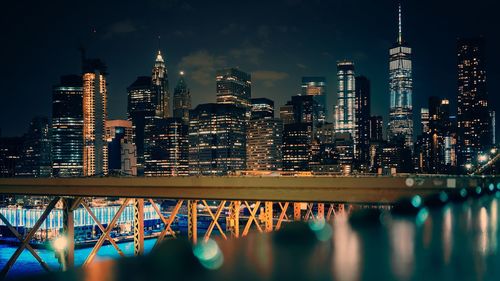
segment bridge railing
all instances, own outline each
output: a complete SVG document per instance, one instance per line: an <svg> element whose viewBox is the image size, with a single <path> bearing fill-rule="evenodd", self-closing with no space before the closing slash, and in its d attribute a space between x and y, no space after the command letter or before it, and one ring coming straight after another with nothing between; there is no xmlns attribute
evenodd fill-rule
<svg viewBox="0 0 500 281"><path fill-rule="evenodd" d="M197 178L163 178L159 179L127 178L49 179L0 179L0 195L21 195L46 196L52 198L34 225L27 233L22 236L1 213L0 218L9 230L19 241L18 248L3 267L0 275L0 279L6 276L23 251L27 249L46 271L51 269L30 244L32 239L50 213L59 204L63 214L63 223L62 236L68 241L60 257L61 263L66 267L75 266L75 231L74 212L79 208L84 208L92 218L100 233L91 251L86 258L82 266L87 266L94 260L98 252L105 243L111 244L121 257L125 255L111 234L126 207L132 205L134 210L133 229L134 255L144 254L144 203L152 205L162 224L162 229L156 237L156 246L164 239L178 236L172 225L182 216L187 217L187 236L194 244L201 240L205 241L216 234L221 239L244 237L252 230L260 232L268 232L280 229L283 223L290 221L311 220L331 220L340 215L345 216L353 206L369 205L389 206L401 198L417 195L425 196L442 191L486 185L497 179L493 177L398 177L368 178L288 177L266 178L236 177L201 177ZM104 225L91 208L91 201L96 197L108 197L121 198L119 207L108 224ZM168 199L174 202L168 211L162 210L157 203L158 199ZM198 222L201 215L205 220L207 229L199 229Z"/></svg>

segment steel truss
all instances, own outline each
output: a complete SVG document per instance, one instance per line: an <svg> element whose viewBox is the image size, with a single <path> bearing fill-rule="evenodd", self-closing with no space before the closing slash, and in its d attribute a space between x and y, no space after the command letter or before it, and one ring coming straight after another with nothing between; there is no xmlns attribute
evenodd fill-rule
<svg viewBox="0 0 500 281"><path fill-rule="evenodd" d="M343 204L328 204L328 210L325 218L325 203L276 202L266 201L238 201L220 200L207 202L207 200L188 200L178 199L168 215L161 211L154 199L148 198L124 198L119 208L108 225L104 227L90 207L89 201L93 198L83 197L54 197L47 206L34 226L25 237L20 234L1 213L0 218L20 243L17 249L3 268L0 274L0 279L4 279L24 249L28 250L46 271L51 270L32 247L29 242L59 201L62 201L63 221L63 228L62 233L68 240L68 244L62 256L58 259L66 268L74 266L74 226L73 211L80 207L85 209L101 232L100 236L82 265L84 268L92 262L104 243L108 241L121 257L126 256L117 243L111 236L111 232L116 226L119 219L128 204L132 204L134 212L133 232L134 244L134 255L142 255L144 251L144 201L149 202L163 224L163 228L158 236L154 248L167 238L176 238L176 234L171 226L184 209L187 213L188 227L188 238L194 243L198 243L198 234L205 242L213 236L214 228L218 230L218 235L223 239L243 237L249 234L252 229L261 233L279 230L284 223L292 221L304 221L322 219L331 220L338 215L345 215L346 209ZM202 234L198 228L198 215L203 215L209 217L209 226ZM224 229L220 223L225 219L226 225Z"/></svg>

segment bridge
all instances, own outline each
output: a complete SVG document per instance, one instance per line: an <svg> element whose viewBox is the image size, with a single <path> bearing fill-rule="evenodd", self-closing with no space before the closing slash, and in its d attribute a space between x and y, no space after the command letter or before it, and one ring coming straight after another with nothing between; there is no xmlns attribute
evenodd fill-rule
<svg viewBox="0 0 500 281"><path fill-rule="evenodd" d="M498 178L493 176L437 176L410 175L395 177L210 177L130 178L15 179L0 179L0 196L11 196L16 195L49 197L50 201L32 228L24 235L20 234L4 216L0 214L0 219L19 241L17 249L3 267L0 275L0 279L4 278L24 250L28 250L46 271L53 271L29 243L52 210L59 206L63 213L63 229L62 234L68 241L61 254L61 262L64 268L74 268L75 231L74 218L74 211L82 208L93 218L101 233L81 267L89 269L99 250L105 243L111 244L121 256L125 256L116 240L110 235L125 208L132 205L134 212L133 233L134 255L144 254L144 202L151 203L162 223L162 230L157 236L155 247L167 238L174 238L180 234L173 229L174 222L184 214L187 218L187 236L192 243L207 242L215 235L223 240L247 236L250 232L263 233L279 230L286 223L293 221L331 221L337 216L342 216L360 206L375 205L389 208L407 198L428 198L438 194L455 194L459 191L493 188L500 188ZM108 224L104 226L93 212L90 203L96 197L120 198L120 206ZM170 200L172 207L167 211L162 211L156 201L164 199ZM200 215L209 217L207 229L199 229L198 222Z"/></svg>

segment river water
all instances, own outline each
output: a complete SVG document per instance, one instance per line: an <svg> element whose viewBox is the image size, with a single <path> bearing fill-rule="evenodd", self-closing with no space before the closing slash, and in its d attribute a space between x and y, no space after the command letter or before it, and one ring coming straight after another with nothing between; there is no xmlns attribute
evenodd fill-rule
<svg viewBox="0 0 500 281"><path fill-rule="evenodd" d="M18 277L35 273L40 273L45 271L29 251L25 249L9 272L8 277ZM56 259L52 250L44 249L37 249L35 250L46 263L47 263L51 269L58 270L59 266L58 260ZM96 260L112 259L120 256L112 245L106 245L101 247L95 259ZM0 244L0 269L5 265L17 248L17 247L10 245ZM92 248L75 249L75 265L81 265L92 250ZM133 242L126 242L117 244L126 256L133 256L134 249ZM144 241L145 253L149 252L153 247L157 239L149 239Z"/></svg>

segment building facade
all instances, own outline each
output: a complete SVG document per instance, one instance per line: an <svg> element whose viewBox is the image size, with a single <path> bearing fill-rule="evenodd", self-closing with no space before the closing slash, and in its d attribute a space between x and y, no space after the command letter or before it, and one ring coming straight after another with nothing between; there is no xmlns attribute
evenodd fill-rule
<svg viewBox="0 0 500 281"><path fill-rule="evenodd" d="M283 166L283 171L309 171L310 169L309 163L312 159L311 147L312 139L311 141L313 127L311 123L293 123L284 125L283 136L283 144L282 148Z"/></svg>
<svg viewBox="0 0 500 281"><path fill-rule="evenodd" d="M327 102L326 77L302 77L301 90L301 96L313 96L315 103L314 114L316 117L316 122L320 124L327 122L328 110Z"/></svg>
<svg viewBox="0 0 500 281"><path fill-rule="evenodd" d="M128 109L127 107L128 120L132 122L133 134L133 142L136 146L137 164L137 173L140 177L144 175L144 157L145 133L146 123L150 121L156 114L156 111L158 107L158 99L154 90L153 92L152 79L150 76L140 76L127 88L128 98Z"/></svg>
<svg viewBox="0 0 500 281"><path fill-rule="evenodd" d="M137 163L136 148L133 142L133 129L132 122L127 120L106 120L106 136L108 144L108 164L109 174L123 176L137 176Z"/></svg>
<svg viewBox="0 0 500 281"><path fill-rule="evenodd" d="M145 149L145 176L187 176L189 173L189 152L188 129L188 125L184 123L182 118L158 118L154 119L147 131L148 138Z"/></svg>
<svg viewBox="0 0 500 281"><path fill-rule="evenodd" d="M248 120L250 118L251 96L251 75L236 68L225 68L216 71L216 82L217 104L232 104L238 107L244 108L246 111L246 116Z"/></svg>
<svg viewBox="0 0 500 281"><path fill-rule="evenodd" d="M356 121L356 113L357 109L356 98L355 71L353 62L349 61L342 61L337 64L337 69L338 89L337 87L338 97L335 109L335 130L337 134L350 134L351 136L353 147L352 146L353 155L357 155L358 131Z"/></svg>
<svg viewBox="0 0 500 281"><path fill-rule="evenodd" d="M52 162L52 173L54 177L74 177L83 175L83 86L81 75L68 75L61 77L59 84L53 87L52 98L52 107L51 142L52 148L51 152Z"/></svg>
<svg viewBox="0 0 500 281"><path fill-rule="evenodd" d="M282 120L274 118L274 101L264 98L254 98L252 102L251 119L248 124L247 131L247 170L260 171L274 171L282 169L282 158L281 153L283 126Z"/></svg>
<svg viewBox="0 0 500 281"><path fill-rule="evenodd" d="M50 177L52 173L51 166L51 150L50 127L48 118L44 117L36 117L31 120L28 131L23 138L22 152L20 156L18 168L16 170L16 177Z"/></svg>
<svg viewBox="0 0 500 281"><path fill-rule="evenodd" d="M459 39L457 43L457 51L458 59L457 63L458 75L458 99L457 103L458 137L458 161L460 166L464 171L466 166L477 164L478 153L482 153L491 143L492 139L490 109L488 102L488 95L486 85L485 44L484 39L480 38L471 38L469 39Z"/></svg>
<svg viewBox="0 0 500 281"><path fill-rule="evenodd" d="M226 175L241 170L245 170L246 154L246 119L247 109L233 104L215 104L211 103L198 105L196 108L190 111L189 140L189 166L191 175Z"/></svg>
<svg viewBox="0 0 500 281"><path fill-rule="evenodd" d="M106 66L100 59L85 59L83 62L83 146L83 176L98 176L107 175L108 171L108 158L107 143L105 133L105 123L107 119L107 97Z"/></svg>
<svg viewBox="0 0 500 281"><path fill-rule="evenodd" d="M184 74L181 70L179 79L176 85L174 90L173 103L173 114L175 118L181 118L184 123L187 124L189 123L189 111L191 108L191 95L190 90L187 85L185 81Z"/></svg>
<svg viewBox="0 0 500 281"><path fill-rule="evenodd" d="M371 100L370 101L371 91L370 81L364 76L357 76L355 79L356 107L356 130L357 142L356 147L358 148L356 158L356 165L361 171L366 171L368 166L367 164L369 156L370 134Z"/></svg>

